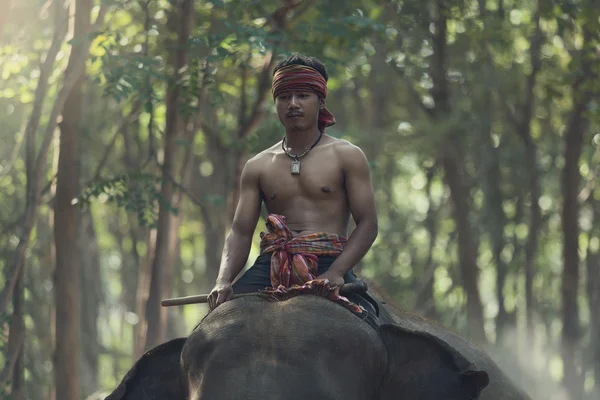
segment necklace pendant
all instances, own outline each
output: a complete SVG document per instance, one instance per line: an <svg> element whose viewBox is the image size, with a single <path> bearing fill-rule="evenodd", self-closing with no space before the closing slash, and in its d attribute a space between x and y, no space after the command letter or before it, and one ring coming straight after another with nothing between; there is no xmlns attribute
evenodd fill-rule
<svg viewBox="0 0 600 400"><path fill-rule="evenodd" d="M299 159L293 159L291 163L291 174L294 175L298 175L300 174L300 170L301 164Z"/></svg>

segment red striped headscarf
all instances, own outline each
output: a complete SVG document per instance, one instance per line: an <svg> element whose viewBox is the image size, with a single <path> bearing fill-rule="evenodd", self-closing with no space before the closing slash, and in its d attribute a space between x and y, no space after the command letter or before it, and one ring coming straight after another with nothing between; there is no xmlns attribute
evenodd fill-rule
<svg viewBox="0 0 600 400"><path fill-rule="evenodd" d="M325 99L327 95L327 83L323 76L315 69L304 65L292 65L281 68L275 72L272 87L273 99L275 100L282 92L289 91L310 91ZM334 115L325 107L320 110L318 118L318 126L320 131L324 132L325 128L336 123Z"/></svg>

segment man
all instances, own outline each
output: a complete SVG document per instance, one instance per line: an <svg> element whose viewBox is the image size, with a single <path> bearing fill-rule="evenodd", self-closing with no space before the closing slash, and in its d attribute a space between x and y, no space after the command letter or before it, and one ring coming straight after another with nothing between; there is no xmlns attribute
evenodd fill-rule
<svg viewBox="0 0 600 400"><path fill-rule="evenodd" d="M335 117L325 108L328 74L322 63L315 58L296 54L279 63L274 71L272 92L278 116L285 129L285 136L282 141L263 151L246 162L241 174L240 196L231 229L224 247L218 277L208 299L210 310L230 299L234 293L246 293L280 285L287 287L315 279L328 279L330 286L340 287L346 282L357 280L351 270L367 253L377 236L378 230L376 210L368 163L362 150L347 141L334 138L324 134L325 128L335 123ZM267 224L268 232L261 233L261 254L251 268L232 286L232 283L247 261L255 229L263 201L269 214ZM357 296L346 296L352 301L360 304L372 315L376 313L371 303ZM350 214L357 225L350 237L346 239Z"/></svg>

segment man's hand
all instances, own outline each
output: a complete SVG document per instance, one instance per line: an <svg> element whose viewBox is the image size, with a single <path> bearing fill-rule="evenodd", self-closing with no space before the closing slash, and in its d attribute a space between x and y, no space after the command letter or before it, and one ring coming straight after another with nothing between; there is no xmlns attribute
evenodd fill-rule
<svg viewBox="0 0 600 400"><path fill-rule="evenodd" d="M214 310L218 306L231 299L233 295L233 290L231 282L223 281L217 281L214 287L211 291L208 297L208 302L210 311Z"/></svg>
<svg viewBox="0 0 600 400"><path fill-rule="evenodd" d="M330 286L334 287L341 288L344 284L345 283L343 275L339 274L330 270L317 277L316 279L328 279L329 281Z"/></svg>

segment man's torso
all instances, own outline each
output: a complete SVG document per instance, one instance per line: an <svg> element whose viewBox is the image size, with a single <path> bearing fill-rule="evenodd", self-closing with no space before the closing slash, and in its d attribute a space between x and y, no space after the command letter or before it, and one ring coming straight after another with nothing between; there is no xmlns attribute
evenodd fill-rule
<svg viewBox="0 0 600 400"><path fill-rule="evenodd" d="M324 137L321 143L300 159L301 165L300 175L291 175L291 159L281 150L281 142L260 154L260 167L261 171L259 182L261 195L268 212L285 216L287 225L294 235L298 236L316 232L332 233L346 236L350 214L344 182L344 174L342 162L335 147L345 145L347 142L329 137Z"/></svg>

